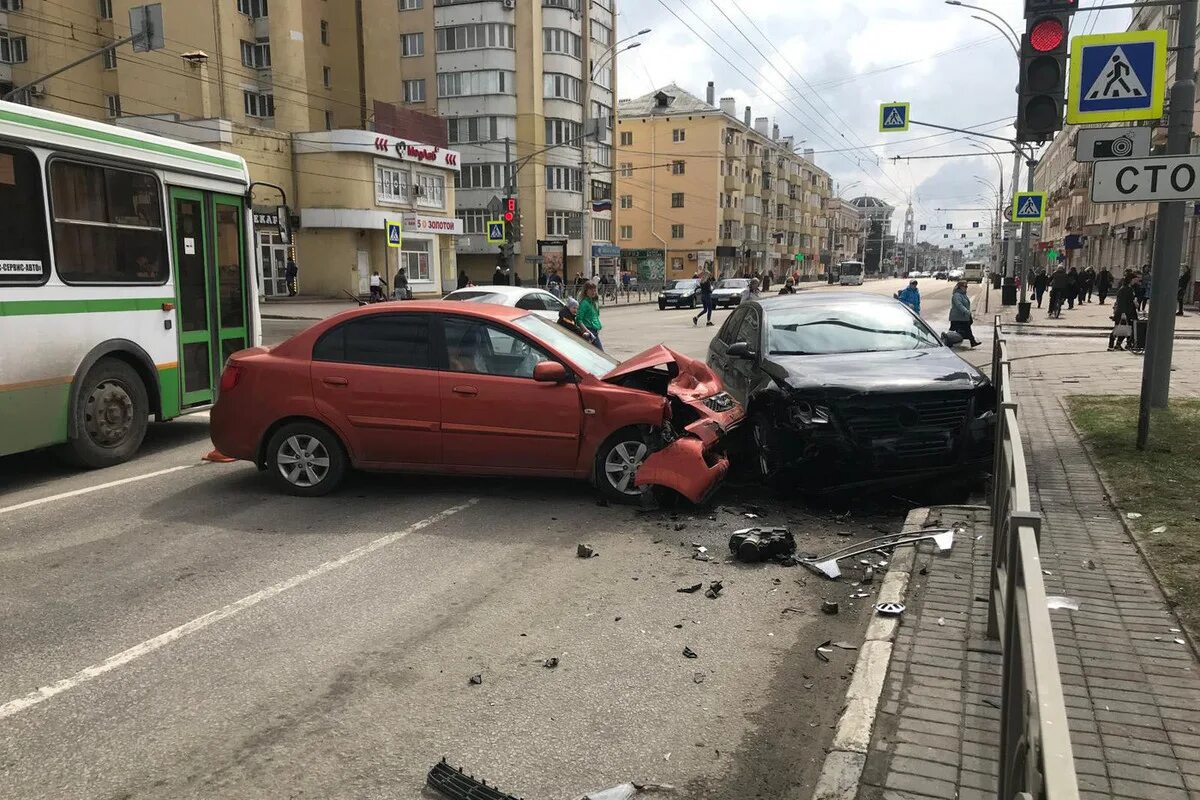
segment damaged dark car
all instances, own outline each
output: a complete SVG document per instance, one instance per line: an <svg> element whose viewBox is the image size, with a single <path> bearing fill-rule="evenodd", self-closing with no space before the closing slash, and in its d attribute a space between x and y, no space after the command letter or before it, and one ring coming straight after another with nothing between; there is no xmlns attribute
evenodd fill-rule
<svg viewBox="0 0 1200 800"><path fill-rule="evenodd" d="M995 392L988 378L958 355L919 317L894 299L861 293L823 292L770 298L743 304L728 318L709 346L708 362L732 396L747 408L747 458L763 478L790 489L815 493L897 485L946 478L965 483L979 480L990 466L995 429Z"/></svg>

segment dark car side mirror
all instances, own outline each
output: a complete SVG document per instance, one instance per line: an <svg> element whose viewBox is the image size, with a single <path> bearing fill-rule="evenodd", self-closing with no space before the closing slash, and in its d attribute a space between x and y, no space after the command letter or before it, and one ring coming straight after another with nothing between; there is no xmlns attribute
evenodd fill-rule
<svg viewBox="0 0 1200 800"><path fill-rule="evenodd" d="M729 357L751 360L756 359L756 353L752 350L747 342L736 342L728 346L726 353Z"/></svg>
<svg viewBox="0 0 1200 800"><path fill-rule="evenodd" d="M943 344L948 347L953 347L963 343L964 337L960 334L953 331L947 331L942 333L940 337Z"/></svg>
<svg viewBox="0 0 1200 800"><path fill-rule="evenodd" d="M551 383L563 383L567 382L569 376L565 367L560 363L552 361L545 361L537 364L534 368L533 375L533 379L538 382Z"/></svg>

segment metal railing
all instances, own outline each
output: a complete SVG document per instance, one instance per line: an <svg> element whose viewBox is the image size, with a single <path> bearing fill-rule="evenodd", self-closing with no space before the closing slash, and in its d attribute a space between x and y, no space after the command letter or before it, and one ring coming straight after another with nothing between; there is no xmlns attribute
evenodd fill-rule
<svg viewBox="0 0 1200 800"><path fill-rule="evenodd" d="M992 377L997 397L997 419L991 511L993 529L991 582L989 594L988 637L1001 640L1003 669L998 799L1043 798L1047 800L1078 800L1079 795L1058 664L1039 555L1042 518L1031 509L1029 483L1017 411L1011 388L1011 366L998 315L994 322Z"/></svg>
<svg viewBox="0 0 1200 800"><path fill-rule="evenodd" d="M639 279L636 284L627 286L617 283L604 284L598 287L598 291L602 304L615 305L647 303L656 301L665 283L662 279Z"/></svg>

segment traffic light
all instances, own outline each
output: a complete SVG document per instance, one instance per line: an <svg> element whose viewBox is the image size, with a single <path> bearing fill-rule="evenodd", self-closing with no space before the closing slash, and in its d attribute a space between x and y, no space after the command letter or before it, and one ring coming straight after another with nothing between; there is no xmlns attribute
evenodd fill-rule
<svg viewBox="0 0 1200 800"><path fill-rule="evenodd" d="M1044 142L1063 127L1068 50L1069 26L1076 4L1065 0L1026 0L1026 32L1021 41L1016 138L1017 142Z"/></svg>
<svg viewBox="0 0 1200 800"><path fill-rule="evenodd" d="M506 197L504 201L502 218L505 223L508 241L512 242L519 241L521 237L520 224L520 216L517 201L515 197Z"/></svg>

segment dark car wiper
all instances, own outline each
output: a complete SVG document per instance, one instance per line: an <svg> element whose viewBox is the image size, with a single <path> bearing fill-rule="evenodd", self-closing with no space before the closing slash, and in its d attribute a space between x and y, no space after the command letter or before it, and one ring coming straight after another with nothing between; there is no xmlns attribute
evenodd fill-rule
<svg viewBox="0 0 1200 800"><path fill-rule="evenodd" d="M798 356L805 356L820 355L822 354L807 351L791 350L784 351L780 350L773 350L769 351L769 355Z"/></svg>

